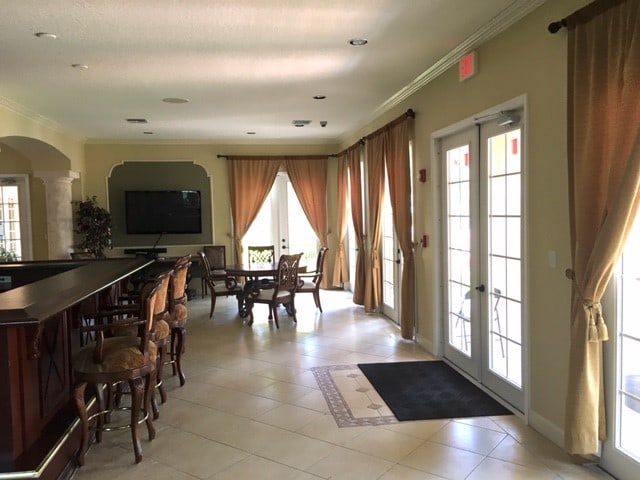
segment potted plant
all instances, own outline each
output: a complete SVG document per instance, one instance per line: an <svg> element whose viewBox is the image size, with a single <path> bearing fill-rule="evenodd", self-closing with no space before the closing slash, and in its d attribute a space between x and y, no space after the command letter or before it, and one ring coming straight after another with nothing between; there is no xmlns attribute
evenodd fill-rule
<svg viewBox="0 0 640 480"><path fill-rule="evenodd" d="M109 212L97 204L96 196L89 197L84 201L76 201L72 202L76 208L76 227L75 232L84 236L83 241L76 247L92 254L97 258L105 258L104 251L106 248L112 249L111 238L111 216Z"/></svg>

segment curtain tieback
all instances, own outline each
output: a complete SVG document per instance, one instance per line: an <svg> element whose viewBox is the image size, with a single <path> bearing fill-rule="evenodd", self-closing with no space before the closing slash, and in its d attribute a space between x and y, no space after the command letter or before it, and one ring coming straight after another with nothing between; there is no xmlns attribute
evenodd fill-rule
<svg viewBox="0 0 640 480"><path fill-rule="evenodd" d="M575 277L575 272L571 269L566 269L565 272L566 277L573 281L572 282L576 293L582 301L584 310L588 310L588 342L608 341L609 339L607 327L602 314L601 304L593 301L592 299L585 299Z"/></svg>
<svg viewBox="0 0 640 480"><path fill-rule="evenodd" d="M594 303L589 300L583 300L583 307L588 310L588 340L591 342L605 341L609 340L608 330L603 317L600 303Z"/></svg>

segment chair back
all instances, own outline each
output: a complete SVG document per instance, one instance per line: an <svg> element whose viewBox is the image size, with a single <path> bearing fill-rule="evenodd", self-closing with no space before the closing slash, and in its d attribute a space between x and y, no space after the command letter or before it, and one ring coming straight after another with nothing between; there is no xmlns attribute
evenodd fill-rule
<svg viewBox="0 0 640 480"><path fill-rule="evenodd" d="M321 274L323 273L325 256L328 250L328 248L326 247L322 247L319 251L316 264L316 270L315 270L317 273Z"/></svg>
<svg viewBox="0 0 640 480"><path fill-rule="evenodd" d="M224 245L207 245L209 246L204 246L202 251L208 260L210 270L226 270L226 249Z"/></svg>
<svg viewBox="0 0 640 480"><path fill-rule="evenodd" d="M205 277L205 278L210 279L212 276L212 271L211 264L209 258L204 251L203 251L198 252L198 253L200 257L201 263Z"/></svg>
<svg viewBox="0 0 640 480"><path fill-rule="evenodd" d="M168 291L171 273L171 270L169 270L158 275L157 279L160 287L156 294L156 298L154 306L154 321L161 319L168 314Z"/></svg>
<svg viewBox="0 0 640 480"><path fill-rule="evenodd" d="M279 260L278 265L277 281L274 295L276 295L278 291L288 291L292 294L296 291L297 285L297 279L299 263L302 255L302 253L298 254L290 255L282 255Z"/></svg>
<svg viewBox="0 0 640 480"><path fill-rule="evenodd" d="M248 254L249 264L265 264L274 263L275 259L275 247L272 245L268 246L248 246Z"/></svg>
<svg viewBox="0 0 640 480"><path fill-rule="evenodd" d="M177 259L174 265L174 268L179 266L185 264L189 263L191 258L191 254L187 254Z"/></svg>
<svg viewBox="0 0 640 480"><path fill-rule="evenodd" d="M169 307L171 311L177 303L186 304L187 299L186 290L188 271L192 263L190 262L176 266L171 273L170 278L170 288Z"/></svg>

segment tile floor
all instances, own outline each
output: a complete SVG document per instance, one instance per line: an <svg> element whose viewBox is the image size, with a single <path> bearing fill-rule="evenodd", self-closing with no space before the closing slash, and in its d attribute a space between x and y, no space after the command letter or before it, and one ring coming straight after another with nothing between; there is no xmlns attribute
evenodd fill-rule
<svg viewBox="0 0 640 480"><path fill-rule="evenodd" d="M266 306L255 306L256 322L249 328L236 316L234 299L219 298L214 319L208 319L209 298L189 301L190 315L185 362L187 384L180 389L176 376L165 379L170 400L162 406L160 419L156 421L157 437L153 442L146 441L146 429L142 429L143 462L135 466L128 432L106 433L103 442L90 448L85 465L76 472L75 480L177 479L237 480L250 479L352 479L356 480L515 479L611 479L599 469L576 466L562 450L522 423L516 416L409 422L338 428L311 369L318 366L355 364L359 362L401 361L431 359L430 355L411 342L400 340L397 327L379 316L366 314L343 292L321 292L324 314L316 312L310 295L298 296L298 325L294 325L284 313L278 331L267 319ZM358 403L358 399L350 397L346 401Z"/></svg>

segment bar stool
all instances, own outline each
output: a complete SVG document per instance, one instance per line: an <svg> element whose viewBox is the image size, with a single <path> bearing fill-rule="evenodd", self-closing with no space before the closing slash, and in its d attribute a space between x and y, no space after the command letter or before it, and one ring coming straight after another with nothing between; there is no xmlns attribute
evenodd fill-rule
<svg viewBox="0 0 640 480"><path fill-rule="evenodd" d="M74 397L81 424L81 443L76 457L80 466L84 465L85 457L88 448L90 422L96 418L96 442L100 443L102 439L102 432L130 428L136 464L142 460L142 450L138 434L138 426L142 421L146 422L149 440L155 438L155 430L150 414L152 397L156 380L157 347L151 339L154 320L154 309L158 292L161 287L159 282L152 290L146 301L146 315L142 318L132 317L122 321L121 326L139 326L139 336L121 336L106 338L104 334L113 327L108 324L84 326L82 328L93 331L96 338L95 343L82 348L73 359L73 371L75 382ZM128 382L131 393L130 421L127 425L113 426L107 424L111 411L105 404L104 389L109 386L120 382ZM95 392L98 411L90 415L85 396L87 386L91 386ZM141 421L140 416L141 411L143 416Z"/></svg>

